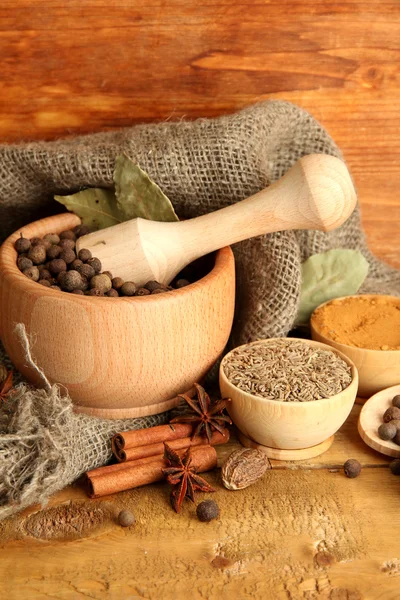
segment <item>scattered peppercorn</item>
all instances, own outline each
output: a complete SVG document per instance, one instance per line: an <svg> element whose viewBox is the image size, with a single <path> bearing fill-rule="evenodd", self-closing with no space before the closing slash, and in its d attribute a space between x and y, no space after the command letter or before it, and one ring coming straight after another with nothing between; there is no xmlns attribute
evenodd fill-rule
<svg viewBox="0 0 400 600"><path fill-rule="evenodd" d="M124 296L134 296L135 293L137 288L135 283L133 282L125 282L120 289L121 294Z"/></svg>
<svg viewBox="0 0 400 600"><path fill-rule="evenodd" d="M121 527L128 527L134 524L135 520L135 518L132 512L128 510L122 510L118 515L118 522Z"/></svg>
<svg viewBox="0 0 400 600"><path fill-rule="evenodd" d="M383 421L386 423L391 421L392 420L396 419L400 419L400 409L396 407L392 406L386 410L383 416Z"/></svg>
<svg viewBox="0 0 400 600"><path fill-rule="evenodd" d="M15 250L20 254L26 252L28 252L31 246L31 243L29 239L23 237L22 233L21 233L19 238L15 241L14 246Z"/></svg>
<svg viewBox="0 0 400 600"><path fill-rule="evenodd" d="M80 250L78 254L78 258L83 262L85 263L86 262L90 259L92 258L92 254L90 250L84 248Z"/></svg>
<svg viewBox="0 0 400 600"><path fill-rule="evenodd" d="M400 395L397 395L393 397L392 401L392 405L395 407L400 409Z"/></svg>
<svg viewBox="0 0 400 600"><path fill-rule="evenodd" d="M361 464L355 459L348 459L344 464L344 471L345 475L349 478L354 478L358 477L361 471Z"/></svg>
<svg viewBox="0 0 400 600"><path fill-rule="evenodd" d="M204 522L208 522L218 517L219 515L219 509L218 504L213 500L209 499L203 501L198 504L196 511L197 516L200 521Z"/></svg>
<svg viewBox="0 0 400 600"><path fill-rule="evenodd" d="M393 475L400 475L400 459L394 459L390 464L390 469Z"/></svg>
<svg viewBox="0 0 400 600"><path fill-rule="evenodd" d="M386 441L391 440L395 437L397 432L397 428L391 423L393 422L388 422L380 425L378 429L378 434L381 439Z"/></svg>

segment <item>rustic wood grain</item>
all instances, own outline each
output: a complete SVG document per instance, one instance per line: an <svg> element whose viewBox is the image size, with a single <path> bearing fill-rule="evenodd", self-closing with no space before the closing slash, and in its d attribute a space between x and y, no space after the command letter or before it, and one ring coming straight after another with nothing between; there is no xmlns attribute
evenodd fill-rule
<svg viewBox="0 0 400 600"><path fill-rule="evenodd" d="M399 245L400 197L397 188L400 173L399 120L400 9L397 0L348 0L341 2L286 0L204 0L138 0L125 2L98 0L4 0L0 8L0 55L3 61L0 82L0 142L46 139L125 126L147 121L220 115L266 98L282 98L301 105L319 119L342 148L358 189L370 247L387 261L400 267ZM88 526L83 532L57 538L64 525L45 509L38 518L52 523L41 537L29 519L38 514L38 506L0 525L0 596L12 600L108 598L196 598L286 600L325 598L331 600L396 600L399 596L399 479L389 474L388 459L364 445L355 429L359 407L355 407L327 453L308 462L286 463L271 460L272 469L249 491L227 493L219 488L215 498L224 508L220 521L200 526L188 505L180 517L171 513L164 483L89 503L81 487L68 488L53 498L48 508L85 509L91 524L96 506L106 515L100 526ZM139 521L133 530L121 530L114 521L119 508L133 508ZM357 480L347 480L340 471L344 460L356 457L365 467ZM220 460L238 443L233 439L226 448L218 449Z"/></svg>
<svg viewBox="0 0 400 600"><path fill-rule="evenodd" d="M212 116L236 110L256 101L271 98L287 99L309 110L329 131L342 149L355 179L363 209L364 221L371 248L392 264L400 266L400 260L395 241L399 234L400 198L397 189L400 172L399 130L400 52L400 10L397 0L376 0L336 2L291 0L247 1L215 0L198 3L193 0L157 0L126 2L99 0L71 0L67 3L54 0L7 0L0 6L0 55L3 59L0 86L0 140L9 142L41 138L45 139L130 125L145 121Z"/></svg>

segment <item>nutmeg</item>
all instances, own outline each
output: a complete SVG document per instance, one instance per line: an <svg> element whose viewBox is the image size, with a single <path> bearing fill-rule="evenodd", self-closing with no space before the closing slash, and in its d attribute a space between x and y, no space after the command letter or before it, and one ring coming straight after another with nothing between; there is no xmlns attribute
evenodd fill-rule
<svg viewBox="0 0 400 600"><path fill-rule="evenodd" d="M221 472L222 477L222 481L225 487L230 490L237 490L246 488L256 482L259 478L263 476L266 471L271 468L268 458L261 450L244 448L235 451L229 455L223 464Z"/></svg>

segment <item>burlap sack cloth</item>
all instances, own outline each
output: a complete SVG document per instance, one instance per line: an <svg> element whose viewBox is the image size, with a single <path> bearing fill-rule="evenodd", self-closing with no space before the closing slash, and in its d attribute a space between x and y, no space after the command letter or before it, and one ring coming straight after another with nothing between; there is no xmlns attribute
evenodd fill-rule
<svg viewBox="0 0 400 600"><path fill-rule="evenodd" d="M287 102L270 101L255 105L235 114L219 118L145 125L108 133L103 133L57 141L0 146L0 240L21 226L54 210L53 194L72 193L88 186L111 186L115 158L123 152L136 161L167 194L181 218L195 217L244 199L277 180L302 156L313 153L325 153L340 157L340 151L320 124L305 111ZM286 335L295 322L301 283L301 262L313 254L337 247L359 249L370 263L370 273L362 291L400 295L400 273L378 261L367 249L358 207L345 224L333 232L287 231L270 234L242 242L234 248L237 272L237 306L231 344L236 345L260 338ZM95 466L96 449L101 462L109 458L109 434L124 425L73 415L70 405L62 405L63 420L68 416L68 436L63 436L56 424L59 412L49 395L47 399L28 403L17 422L5 417L0 422L0 457L9 457L0 468L0 505L12 501L22 504L45 498L47 494L68 484L82 472ZM35 455L35 471L21 477L22 467L12 471L12 465L26 462L26 452L18 449L18 441L28 432L32 435L32 421L41 434L51 431L56 447L59 435L63 442L52 461L45 461L43 454L31 441L31 454Z"/></svg>

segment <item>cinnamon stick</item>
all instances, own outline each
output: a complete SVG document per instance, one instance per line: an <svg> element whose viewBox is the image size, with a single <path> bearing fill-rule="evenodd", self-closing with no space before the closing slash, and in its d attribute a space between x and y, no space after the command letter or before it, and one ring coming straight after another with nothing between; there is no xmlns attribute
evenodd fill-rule
<svg viewBox="0 0 400 600"><path fill-rule="evenodd" d="M128 461L97 468L86 473L86 475L92 478L108 473L117 472L134 467L138 465L145 464L160 460L164 454L164 446L162 443L160 450L156 455L144 456ZM192 441L191 438L182 438L182 440L173 440L167 444L176 451L185 449L190 446ZM229 439L229 433L228 429L224 429L224 435L218 432L214 432L212 437L211 444L212 446L226 443ZM207 438L199 438L202 442L194 444L194 447L208 444ZM182 443L188 444L183 447ZM145 449L148 447L138 447ZM196 436L193 441L197 440Z"/></svg>
<svg viewBox="0 0 400 600"><path fill-rule="evenodd" d="M170 424L168 425L162 425L150 428L122 432L115 434L112 440L112 451L118 460L126 460L123 452L130 448L171 441L177 439L188 437L192 434L192 425L188 424Z"/></svg>
<svg viewBox="0 0 400 600"><path fill-rule="evenodd" d="M125 490L131 489L155 482L163 479L162 469L167 466L167 462L163 457L159 457L154 460L144 464L130 463L123 463L109 467L103 467L104 471L100 474L94 476L88 472L87 477L88 495L92 498L96 498ZM215 448L208 445L194 447L191 454L192 458L192 465L200 472L211 470L217 465L217 454ZM124 467L119 470L111 470L107 472L111 467Z"/></svg>
<svg viewBox="0 0 400 600"><path fill-rule="evenodd" d="M129 447L122 450L118 450L114 455L121 462L125 462L163 454L164 450L163 442L151 443L143 446ZM185 437L168 441L168 445L173 449L176 450L208 444L210 443L212 446L223 444L229 441L229 432L226 428L223 435L217 431L213 432L213 434L210 442L209 442L207 438L202 436L197 436L193 438L189 437Z"/></svg>

